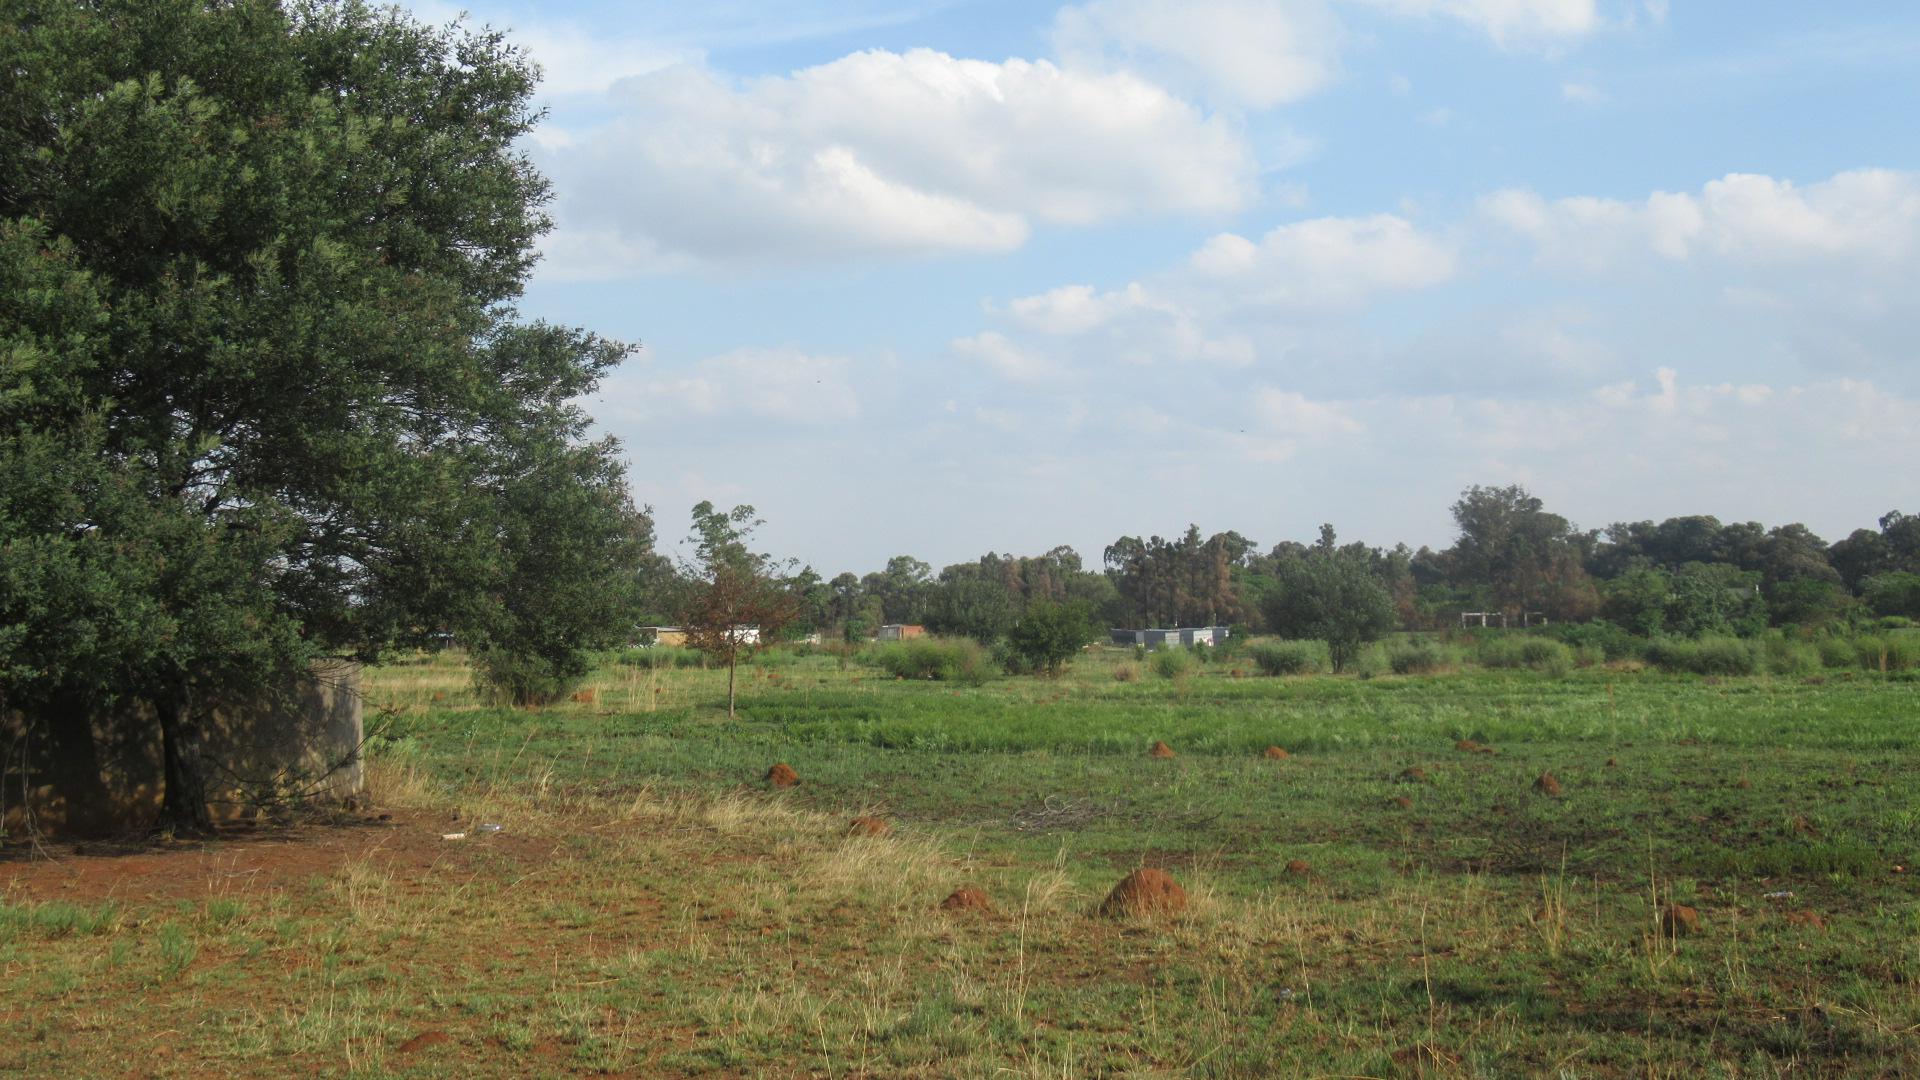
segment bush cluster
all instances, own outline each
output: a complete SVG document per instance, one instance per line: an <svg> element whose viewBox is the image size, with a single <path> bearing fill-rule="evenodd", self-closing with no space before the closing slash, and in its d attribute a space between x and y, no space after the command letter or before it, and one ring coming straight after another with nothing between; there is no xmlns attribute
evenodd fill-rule
<svg viewBox="0 0 1920 1080"><path fill-rule="evenodd" d="M1175 679L1188 675L1192 670L1196 662L1190 651L1182 647L1166 647L1155 651L1152 655L1151 666L1154 674L1162 678Z"/></svg>
<svg viewBox="0 0 1920 1080"><path fill-rule="evenodd" d="M1756 675L1763 667L1760 651L1753 641L1731 637L1705 637L1698 639L1659 639L1649 642L1645 657L1649 663L1663 671L1720 676Z"/></svg>
<svg viewBox="0 0 1920 1080"><path fill-rule="evenodd" d="M1535 636L1513 637L1502 636L1486 638L1479 642L1475 659L1482 667L1504 669L1527 669L1562 674L1574 665L1574 652L1564 642L1548 637Z"/></svg>
<svg viewBox="0 0 1920 1080"><path fill-rule="evenodd" d="M1272 676L1285 676L1311 674L1323 669L1322 650L1317 643L1302 641L1260 642L1249 649L1249 655L1262 674Z"/></svg>
<svg viewBox="0 0 1920 1080"><path fill-rule="evenodd" d="M646 670L705 667L705 654L698 651L676 646L657 645L649 647L630 648L620 652L618 658L621 664Z"/></svg>
<svg viewBox="0 0 1920 1080"><path fill-rule="evenodd" d="M988 680L994 667L994 657L982 646L969 638L934 638L928 637L884 644L868 651L863 659L900 678L956 682L977 686Z"/></svg>
<svg viewBox="0 0 1920 1080"><path fill-rule="evenodd" d="M1432 674L1452 667L1456 658L1452 651L1438 642L1427 639L1414 639L1393 644L1387 650L1387 664L1392 672L1399 675L1422 674Z"/></svg>

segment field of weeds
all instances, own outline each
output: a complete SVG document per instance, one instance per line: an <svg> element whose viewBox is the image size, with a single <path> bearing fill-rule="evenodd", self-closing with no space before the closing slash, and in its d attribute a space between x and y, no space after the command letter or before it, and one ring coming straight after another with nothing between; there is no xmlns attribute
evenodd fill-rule
<svg viewBox="0 0 1920 1080"><path fill-rule="evenodd" d="M1120 650L1090 653L1061 679L914 680L838 655L776 654L744 671L740 719L724 719L724 672L610 661L576 700L537 711L487 705L456 656L370 672L371 803L209 844L9 850L0 866L0 1071L64 1075L893 1076L1894 1076L1920 1071L1920 783L1920 680L1876 673L1707 679L1603 668L1355 678L1264 678L1226 663L1193 664L1168 677ZM1185 894L1181 909L1102 913L1115 882L1142 867L1166 871ZM792 767L794 787L766 783L776 762Z"/></svg>

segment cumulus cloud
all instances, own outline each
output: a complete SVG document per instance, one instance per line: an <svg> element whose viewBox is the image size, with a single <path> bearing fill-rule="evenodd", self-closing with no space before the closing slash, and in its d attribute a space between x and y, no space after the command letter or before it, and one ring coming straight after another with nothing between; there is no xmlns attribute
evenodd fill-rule
<svg viewBox="0 0 1920 1080"><path fill-rule="evenodd" d="M1045 381L1059 376L1059 369L1051 359L1036 351L1018 345L1000 333L988 331L976 335L956 339L949 344L952 352L963 361L976 364L1005 379L1024 382Z"/></svg>
<svg viewBox="0 0 1920 1080"><path fill-rule="evenodd" d="M1145 67L1179 82L1203 87L1216 99L1263 109L1304 99L1323 88L1338 74L1343 31L1322 0L1095 0L1059 10L1051 33L1056 50L1068 64L1119 69Z"/></svg>
<svg viewBox="0 0 1920 1080"><path fill-rule="evenodd" d="M1593 269L1609 267L1649 252L1676 262L1710 254L1765 263L1838 258L1889 262L1912 258L1920 248L1920 174L1883 169L1846 171L1806 186L1764 175L1732 174L1705 184L1699 193L1656 192L1637 202L1583 196L1550 200L1526 190L1503 190L1481 200L1482 210L1492 221L1533 241L1541 262Z"/></svg>
<svg viewBox="0 0 1920 1080"><path fill-rule="evenodd" d="M1276 227L1256 241L1231 233L1215 236L1194 253L1188 264L1193 274L1211 284L1229 288L1246 303L1297 308L1348 307L1382 292L1426 288L1449 280L1455 273L1455 256L1447 243L1395 215L1382 214L1365 217L1326 217Z"/></svg>
<svg viewBox="0 0 1920 1080"><path fill-rule="evenodd" d="M1044 61L984 62L918 48L907 53L870 50L784 76L736 82L701 67L681 66L622 81L612 98L620 117L601 130L576 134L545 156L564 193L560 234L548 250L561 275L587 276L695 263L777 262L848 256L1010 251L1023 245L1034 224L1089 225L1142 214L1212 214L1240 209L1256 192L1256 161L1238 129L1128 72L1079 72Z"/></svg>
<svg viewBox="0 0 1920 1080"><path fill-rule="evenodd" d="M957 351L1009 379L1028 380L1071 370L1111 370L1115 365L1144 367L1166 362L1233 370L1288 352L1286 324L1318 322L1362 307L1379 296L1437 286L1454 276L1456 258L1448 243L1397 216L1383 215L1361 218L1318 218L1279 227L1253 240L1232 233L1212 237L1182 263L1156 275L1108 291L1077 283L1018 298L987 310L1013 334L993 331L955 343ZM1044 351L1026 342L1044 339Z"/></svg>

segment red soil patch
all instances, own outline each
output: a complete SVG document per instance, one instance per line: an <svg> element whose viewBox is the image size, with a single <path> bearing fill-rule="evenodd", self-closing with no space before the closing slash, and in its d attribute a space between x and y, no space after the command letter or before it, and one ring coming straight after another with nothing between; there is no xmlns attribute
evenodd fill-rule
<svg viewBox="0 0 1920 1080"><path fill-rule="evenodd" d="M1455 745L1455 749L1462 752L1471 753L1481 753L1486 749L1483 745L1471 739L1459 739Z"/></svg>
<svg viewBox="0 0 1920 1080"><path fill-rule="evenodd" d="M1788 912L1785 916L1785 920L1788 925L1813 929L1823 930L1827 927L1824 919L1817 913L1811 910L1801 910L1803 911Z"/></svg>
<svg viewBox="0 0 1920 1080"><path fill-rule="evenodd" d="M1735 788L1744 790L1753 788L1752 781L1746 777L1742 777L1734 784Z"/></svg>
<svg viewBox="0 0 1920 1080"><path fill-rule="evenodd" d="M597 696L597 690L590 688L576 692L570 696L570 700L575 703L588 704L595 703Z"/></svg>
<svg viewBox="0 0 1920 1080"><path fill-rule="evenodd" d="M1405 783L1426 783L1430 781L1429 773L1421 767L1414 766L1404 769L1397 777L1397 781Z"/></svg>
<svg viewBox="0 0 1920 1080"><path fill-rule="evenodd" d="M1312 873L1309 862L1299 859L1293 859L1288 862L1285 868L1287 873L1294 876L1306 876Z"/></svg>
<svg viewBox="0 0 1920 1080"><path fill-rule="evenodd" d="M1408 796L1397 796L1390 800L1390 804L1400 809L1405 810L1413 809L1413 802Z"/></svg>
<svg viewBox="0 0 1920 1080"><path fill-rule="evenodd" d="M1816 827L1804 816L1798 815L1792 820L1792 828L1800 834L1812 837L1817 837L1819 833Z"/></svg>
<svg viewBox="0 0 1920 1080"><path fill-rule="evenodd" d="M1661 912L1661 925L1664 933L1671 937L1676 937L1697 933L1700 928L1700 918L1698 910L1688 905L1669 904Z"/></svg>
<svg viewBox="0 0 1920 1080"><path fill-rule="evenodd" d="M957 889L943 900L939 906L942 910L955 911L991 911L993 906L989 896L982 890L975 887L968 886Z"/></svg>
<svg viewBox="0 0 1920 1080"><path fill-rule="evenodd" d="M1176 758L1177 754L1165 741L1156 741L1149 752L1149 756L1162 759Z"/></svg>
<svg viewBox="0 0 1920 1080"><path fill-rule="evenodd" d="M430 1047L452 1043L451 1037L443 1031L431 1030L419 1034L403 1042L396 1048L398 1053L405 1054L411 1054Z"/></svg>
<svg viewBox="0 0 1920 1080"><path fill-rule="evenodd" d="M1100 907L1100 914L1110 917L1151 915L1176 913L1187 909L1188 899L1185 890L1165 871L1153 868L1143 868L1133 872L1116 884Z"/></svg>
<svg viewBox="0 0 1920 1080"><path fill-rule="evenodd" d="M1617 767L1618 765L1617 759L1610 757L1605 761L1605 767L1612 768Z"/></svg>
<svg viewBox="0 0 1920 1080"><path fill-rule="evenodd" d="M1563 787L1550 771L1543 771L1533 784L1534 790L1548 797L1557 798L1563 794Z"/></svg>
<svg viewBox="0 0 1920 1080"><path fill-rule="evenodd" d="M793 768L782 761L771 767L764 778L765 782L775 788L789 788L800 784L800 778Z"/></svg>
<svg viewBox="0 0 1920 1080"><path fill-rule="evenodd" d="M890 831L890 824L884 819L871 816L860 816L852 819L848 831L849 835L875 837L887 835Z"/></svg>
<svg viewBox="0 0 1920 1080"><path fill-rule="evenodd" d="M478 873L484 864L504 858L514 863L550 861L557 842L508 831L495 834L470 833L465 841L443 841L442 833L466 831L466 827L436 814L392 811L271 828L227 825L214 840L50 845L51 858L33 858L26 849L0 848L0 894L18 893L22 898L80 903L203 900L213 893L250 897L303 888L315 877L330 877L348 864L363 863L402 882L418 882L441 873Z"/></svg>
<svg viewBox="0 0 1920 1080"><path fill-rule="evenodd" d="M1277 746L1269 746L1263 752L1263 757L1270 760L1286 760L1292 755L1286 750Z"/></svg>

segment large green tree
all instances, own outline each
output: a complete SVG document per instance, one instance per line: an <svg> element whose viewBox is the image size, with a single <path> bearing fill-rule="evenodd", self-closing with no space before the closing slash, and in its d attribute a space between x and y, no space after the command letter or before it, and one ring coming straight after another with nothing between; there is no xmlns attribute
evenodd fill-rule
<svg viewBox="0 0 1920 1080"><path fill-rule="evenodd" d="M1391 631L1397 621L1393 595L1374 568L1371 553L1361 545L1337 546L1332 525L1323 525L1320 542L1300 555L1281 559L1276 568L1276 585L1264 599L1264 613L1270 627L1285 637L1325 641L1335 673L1346 670L1365 645Z"/></svg>
<svg viewBox="0 0 1920 1080"><path fill-rule="evenodd" d="M1474 589L1476 604L1517 614L1537 610L1559 620L1576 620L1590 616L1599 603L1596 591L1584 568L1586 537L1575 531L1565 518L1545 510L1542 501L1520 486L1490 487L1475 485L1464 491L1451 510L1460 534L1448 555L1458 581Z"/></svg>
<svg viewBox="0 0 1920 1080"><path fill-rule="evenodd" d="M354 3L184 0L7 0L0 33L0 347L0 704L58 725L120 703L143 703L160 730L166 764L163 823L188 830L209 825L198 733L211 702L277 685L317 653L373 654L451 630L481 648L561 657L616 632L630 563L647 540L609 443L587 439L587 418L572 404L624 355L624 348L574 329L521 321L513 306L545 228L548 188L518 147L533 124L534 67L497 34L421 25L399 11Z"/></svg>

